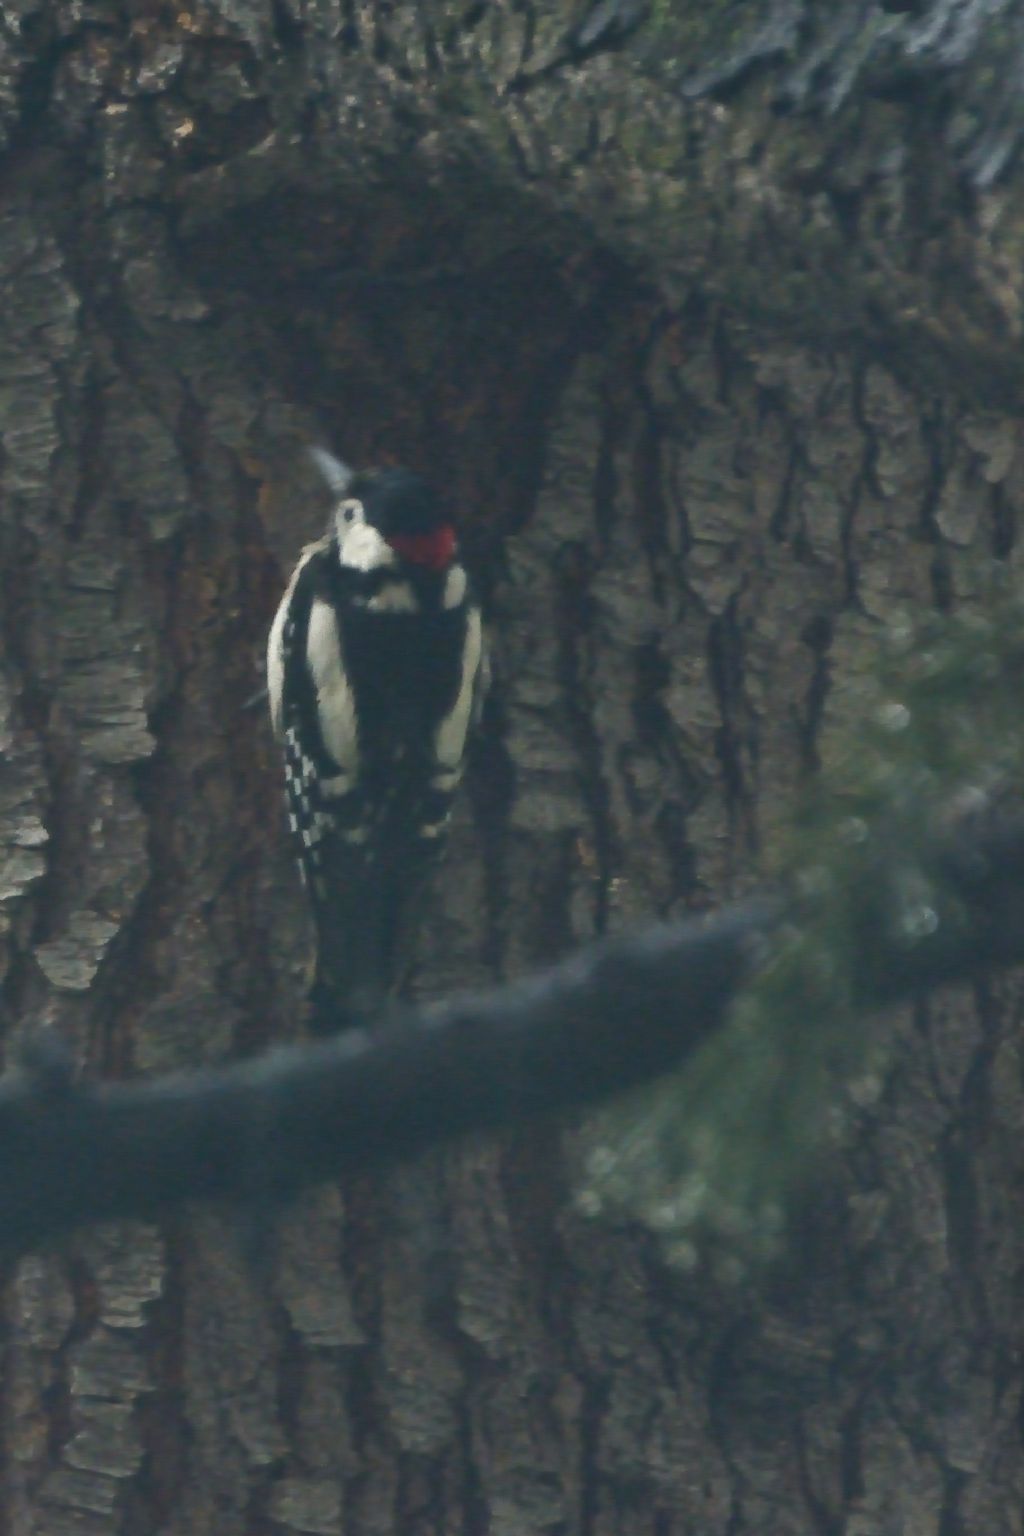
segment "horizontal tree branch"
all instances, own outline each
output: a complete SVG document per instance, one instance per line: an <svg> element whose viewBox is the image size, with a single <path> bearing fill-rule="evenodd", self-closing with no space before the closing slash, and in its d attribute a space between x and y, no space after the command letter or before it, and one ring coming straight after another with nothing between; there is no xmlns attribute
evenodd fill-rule
<svg viewBox="0 0 1024 1536"><path fill-rule="evenodd" d="M24 1070L0 1084L0 1249L11 1258L76 1226L101 1219L150 1216L188 1200L272 1198L351 1169L387 1164L448 1138L587 1103L653 1078L683 1061L717 1026L728 1003L766 952L766 940L793 909L781 900L764 898L703 919L664 925L595 945L541 975L481 995L467 995L432 1009L406 1012L376 1031L345 1034L323 1044L286 1048L255 1061L148 1083L99 1086L73 1084L64 1063L39 1046ZM955 838L942 855L953 893L971 909L971 925L912 945L880 932L860 935L865 951L859 1004L879 1006L984 968L1024 960L1024 823L1013 822Z"/></svg>
<svg viewBox="0 0 1024 1536"><path fill-rule="evenodd" d="M399 1015L376 1031L347 1032L324 1044L286 1048L250 1062L143 1084L75 1087L45 1060L0 1087L0 1248L16 1255L76 1224L107 1218L146 1216L189 1199L274 1197L349 1169L391 1162L446 1138L596 1099L667 1070L715 1026L771 919L768 905L754 904L711 920L657 928L577 954L554 970L483 995L461 997L429 1011Z"/></svg>

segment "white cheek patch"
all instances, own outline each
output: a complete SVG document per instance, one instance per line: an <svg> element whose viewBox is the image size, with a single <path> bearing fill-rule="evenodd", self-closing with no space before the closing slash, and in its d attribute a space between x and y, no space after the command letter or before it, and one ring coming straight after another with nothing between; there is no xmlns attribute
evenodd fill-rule
<svg viewBox="0 0 1024 1536"><path fill-rule="evenodd" d="M357 525L365 524L365 509L363 503L357 498L345 498L338 503L334 510L334 524L336 537L340 546L346 535Z"/></svg>
<svg viewBox="0 0 1024 1536"><path fill-rule="evenodd" d="M482 646L482 630L480 612L474 607L467 615L459 689L453 706L438 728L435 739L435 760L441 768L457 769L461 762L473 703L475 679L481 662Z"/></svg>
<svg viewBox="0 0 1024 1536"><path fill-rule="evenodd" d="M354 695L342 661L340 637L334 611L328 603L316 598L312 603L307 634L307 657L310 673L317 690L317 710L321 733L326 750L347 776L355 775L358 768L358 738Z"/></svg>
<svg viewBox="0 0 1024 1536"><path fill-rule="evenodd" d="M350 524L339 523L337 532L340 563L344 566L366 572L394 565L396 561L395 551L390 547L377 530L364 522L354 522Z"/></svg>

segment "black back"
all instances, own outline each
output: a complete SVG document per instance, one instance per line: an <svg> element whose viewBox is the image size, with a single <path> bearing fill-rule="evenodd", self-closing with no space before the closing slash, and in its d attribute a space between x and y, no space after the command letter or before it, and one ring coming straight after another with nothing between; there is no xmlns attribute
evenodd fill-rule
<svg viewBox="0 0 1024 1536"><path fill-rule="evenodd" d="M333 545L309 559L297 583L293 604L298 642L287 662L291 670L284 693L296 701L297 723L308 752L317 758L324 773L336 771L324 749L318 725L313 687L305 666L305 639L312 602L317 597L331 604L340 620L345 669L355 694L360 733L361 777L368 786L393 778L395 758L404 755L410 759L431 744L435 728L454 703L461 678L462 654L466 636L467 605L445 610L440 601L447 573L403 572L421 603L418 612L375 612L367 603L396 578L383 570L365 573L341 567Z"/></svg>

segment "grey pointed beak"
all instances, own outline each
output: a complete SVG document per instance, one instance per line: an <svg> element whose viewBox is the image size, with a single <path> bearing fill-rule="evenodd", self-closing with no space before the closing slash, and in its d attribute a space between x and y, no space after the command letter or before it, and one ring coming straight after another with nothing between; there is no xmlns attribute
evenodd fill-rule
<svg viewBox="0 0 1024 1536"><path fill-rule="evenodd" d="M334 496L341 498L346 492L353 478L353 471L346 465L327 450L312 445L307 447L306 454L317 469Z"/></svg>

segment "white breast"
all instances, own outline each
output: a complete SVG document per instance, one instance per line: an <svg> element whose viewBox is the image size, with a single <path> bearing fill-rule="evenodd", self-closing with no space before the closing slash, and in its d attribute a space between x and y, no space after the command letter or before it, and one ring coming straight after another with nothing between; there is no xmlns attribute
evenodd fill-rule
<svg viewBox="0 0 1024 1536"><path fill-rule="evenodd" d="M309 670L317 691L317 713L324 746L342 771L352 776L358 769L357 721L354 695L343 661L340 636L334 611L328 603L316 598L311 607L307 636L307 657Z"/></svg>
<svg viewBox="0 0 1024 1536"><path fill-rule="evenodd" d="M467 579L465 569L459 564L455 564L450 568L446 577L443 600L443 605L446 610L457 608L465 599L467 590Z"/></svg>

